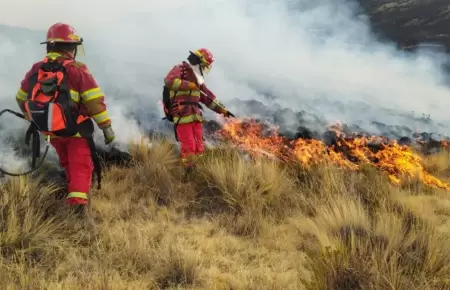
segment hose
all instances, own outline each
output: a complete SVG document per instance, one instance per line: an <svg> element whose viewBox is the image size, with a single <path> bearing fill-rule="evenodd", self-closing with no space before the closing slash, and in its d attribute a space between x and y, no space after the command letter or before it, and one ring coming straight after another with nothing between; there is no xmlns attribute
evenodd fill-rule
<svg viewBox="0 0 450 290"><path fill-rule="evenodd" d="M33 172L39 168L40 167L41 167L47 155L49 149L50 141L50 136L47 136L47 142L45 150L43 155L36 166L24 172L19 173L15 173L9 172L5 170L0 167L0 173L11 176L22 176L27 175ZM0 112L0 116L7 112L12 114L24 120L27 120L24 115L9 109L5 109L1 111ZM36 145L37 142L33 142L33 146L37 146ZM33 152L34 154L34 150L32 150Z"/></svg>

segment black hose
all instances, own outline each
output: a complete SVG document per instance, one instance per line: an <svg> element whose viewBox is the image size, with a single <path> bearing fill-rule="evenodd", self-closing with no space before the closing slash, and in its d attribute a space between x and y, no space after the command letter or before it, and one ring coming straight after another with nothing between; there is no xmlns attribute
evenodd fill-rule
<svg viewBox="0 0 450 290"><path fill-rule="evenodd" d="M50 136L47 136L47 142L46 147L44 153L42 157L36 166L31 165L35 167L24 172L19 173L15 173L9 172L1 168L0 167L0 172L5 175L14 176L22 176L27 175L33 172L42 166L48 152L50 143ZM5 109L1 111L0 112L0 116L7 112L12 114L20 118L28 121L23 114L14 111L9 109ZM37 138L33 138L33 148L32 150L34 154L39 152L35 152L35 147L37 142L39 142ZM32 163L35 163L34 159Z"/></svg>
<svg viewBox="0 0 450 290"><path fill-rule="evenodd" d="M19 113L9 109L5 109L1 111L0 112L0 116L4 114L6 112L8 112L20 118L28 121L23 114Z"/></svg>

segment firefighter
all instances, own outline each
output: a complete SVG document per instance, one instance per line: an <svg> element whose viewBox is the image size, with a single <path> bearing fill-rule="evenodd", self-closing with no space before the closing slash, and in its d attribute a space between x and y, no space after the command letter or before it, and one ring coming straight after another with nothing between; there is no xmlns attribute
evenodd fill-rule
<svg viewBox="0 0 450 290"><path fill-rule="evenodd" d="M86 125L93 132L94 126L92 120L102 129L105 139L105 144L111 143L115 138L107 108L104 101L104 94L85 64L75 60L77 54L84 54L83 46L83 39L79 37L72 26L62 23L56 23L48 29L46 41L41 43L47 45L47 53L44 60L34 64L26 74L16 95L17 102L22 112L27 116L26 102L33 89L33 83L32 78L45 62L55 60L59 63L67 63L66 69L67 85L69 91L67 99L72 99L74 104L74 110L84 117L82 125ZM92 139L81 133L81 129L77 133L69 137L51 136L50 142L58 155L60 164L64 169L68 184L66 202L78 213L83 213L85 207L88 203L88 193L90 189L94 167L92 147L88 141Z"/></svg>
<svg viewBox="0 0 450 290"><path fill-rule="evenodd" d="M215 94L209 90L205 83L204 77L210 72L214 60L213 56L209 50L204 47L194 51L189 51L188 62L184 61L172 68L164 79L165 89L168 93L169 103L164 102L166 116L170 116L170 120L174 123L175 127L174 131L181 148L181 161L187 168L191 168L194 161L193 157L202 155L204 152L203 129L202 125L203 119L200 102L204 104L210 109L227 117L234 117L216 98Z"/></svg>

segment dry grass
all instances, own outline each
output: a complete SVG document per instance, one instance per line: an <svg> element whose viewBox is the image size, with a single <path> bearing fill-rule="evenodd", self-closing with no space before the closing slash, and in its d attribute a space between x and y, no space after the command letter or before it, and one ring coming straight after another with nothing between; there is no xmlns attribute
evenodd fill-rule
<svg viewBox="0 0 450 290"><path fill-rule="evenodd" d="M249 161L234 151L222 148L209 152L200 160L196 169L186 177L181 170L173 146L161 142L149 150L140 145L133 147L134 160L128 168L110 167L105 173L102 191L92 191L90 217L84 221L70 215L64 203L53 198L59 189L42 179L14 178L0 188L1 234L0 289L296 289L450 289L450 193L416 186L392 187L381 173L368 166L358 173L346 172L330 166L306 169L262 159ZM449 178L450 157L446 152L426 158L425 167L444 178Z"/></svg>

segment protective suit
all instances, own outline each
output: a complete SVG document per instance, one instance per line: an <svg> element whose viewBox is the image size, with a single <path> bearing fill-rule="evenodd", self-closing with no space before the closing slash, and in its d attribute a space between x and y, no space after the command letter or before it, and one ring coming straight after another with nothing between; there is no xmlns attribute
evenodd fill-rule
<svg viewBox="0 0 450 290"><path fill-rule="evenodd" d="M41 69L47 64L60 64L64 66L68 98L71 104L71 112L76 113L76 128L81 130L70 136L62 137L49 132L64 123L63 110L56 112L53 108L51 115L53 119L49 118L47 131L39 130L46 135L50 135L50 142L58 154L60 165L65 169L68 185L67 203L71 205L77 205L81 208L88 203L88 193L90 189L93 169L92 147L89 142L93 133L93 120L104 133L106 145L115 139L111 124L111 120L104 99L103 93L85 64L75 60L76 55L82 45L82 38L78 37L75 31L70 25L58 23L50 27L47 34L47 40L41 44L47 44L47 53L44 59L34 64L26 74L16 95L17 102L22 112L29 119L34 112L29 108L30 100L45 89L45 82L35 78L44 77L46 73ZM55 117L57 113L61 113L61 117ZM47 115L51 114L47 110Z"/></svg>
<svg viewBox="0 0 450 290"><path fill-rule="evenodd" d="M201 102L216 113L222 114L226 117L233 116L217 99L214 93L206 86L204 78L211 69L214 59L211 53L205 47L192 52L187 59L189 62L184 61L171 69L164 79L165 87L169 90L170 106L165 105L165 114L170 116L175 125L175 132L180 143L181 147L181 159L184 164L189 167L193 165L193 156L202 155L204 151L203 130L202 123L203 119Z"/></svg>

